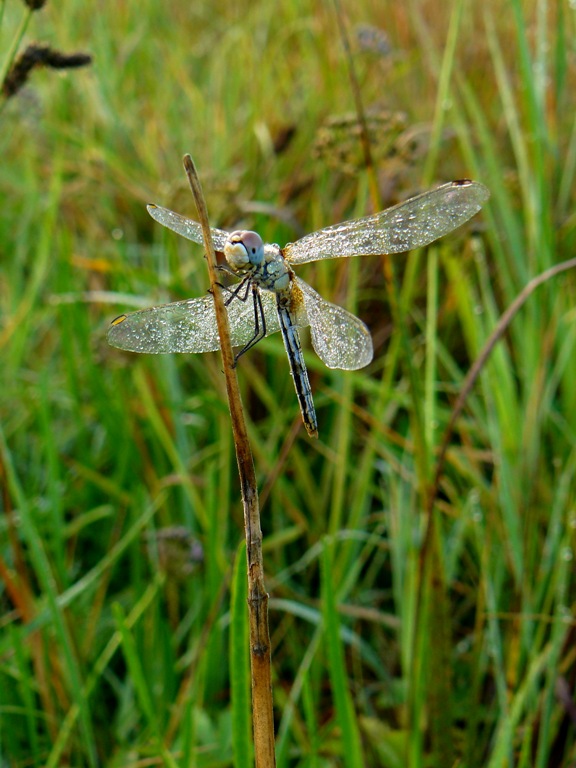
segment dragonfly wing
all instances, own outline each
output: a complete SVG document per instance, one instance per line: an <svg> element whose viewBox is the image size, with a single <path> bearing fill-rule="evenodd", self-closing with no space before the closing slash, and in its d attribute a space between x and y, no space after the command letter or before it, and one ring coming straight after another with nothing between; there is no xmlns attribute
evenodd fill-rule
<svg viewBox="0 0 576 768"><path fill-rule="evenodd" d="M159 223L186 238L202 245L203 241L202 229L200 224L171 210L152 204L147 205L148 213ZM215 250L222 252L229 235L230 234L222 230L212 228L211 231L213 243Z"/></svg>
<svg viewBox="0 0 576 768"><path fill-rule="evenodd" d="M466 180L448 183L374 215L337 224L306 236L295 243L289 244L282 251L289 264L297 264L323 259L354 256L399 253L427 245L460 226L478 212L489 197L489 190L480 183Z"/></svg>
<svg viewBox="0 0 576 768"><path fill-rule="evenodd" d="M213 298L208 296L181 301L137 311L120 317L114 320L108 332L108 340L111 345L127 351L143 353L200 353L220 349ZM250 294L246 301L236 298L231 301L227 308L229 319L232 346L243 346L253 338L255 331L255 317L252 299ZM266 335L280 330L274 297L267 292L262 292L262 301L266 324Z"/></svg>
<svg viewBox="0 0 576 768"><path fill-rule="evenodd" d="M303 296L307 319L310 326L312 343L317 354L329 368L338 368L346 370L355 370L366 366L373 359L373 346L370 333L366 325L358 318L338 305L326 302L309 284L298 278L294 279ZM298 325L305 325L301 316Z"/></svg>
<svg viewBox="0 0 576 768"><path fill-rule="evenodd" d="M121 316L114 320L108 332L108 340L111 345L127 351L146 353L203 352L219 349L219 345L213 301L211 295L200 298L181 301L145 309Z"/></svg>

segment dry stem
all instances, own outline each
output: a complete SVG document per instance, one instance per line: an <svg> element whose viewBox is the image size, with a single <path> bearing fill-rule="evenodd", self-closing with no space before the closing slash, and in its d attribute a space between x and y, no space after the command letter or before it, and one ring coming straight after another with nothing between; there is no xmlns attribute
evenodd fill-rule
<svg viewBox="0 0 576 768"><path fill-rule="evenodd" d="M184 165L195 200L203 235L212 293L214 298L217 323L237 460L239 472L245 525L248 573L248 597L250 632L250 647L252 682L252 707L256 768L271 768L275 765L273 712L271 678L271 656L268 623L268 595L265 590L263 573L262 538L255 471L243 411L231 344L228 317L220 289L217 284L216 260L205 203L197 173L190 155L184 155Z"/></svg>

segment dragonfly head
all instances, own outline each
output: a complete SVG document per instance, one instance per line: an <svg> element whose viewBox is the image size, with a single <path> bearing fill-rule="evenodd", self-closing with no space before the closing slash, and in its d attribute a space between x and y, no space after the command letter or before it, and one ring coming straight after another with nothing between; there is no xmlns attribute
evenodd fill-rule
<svg viewBox="0 0 576 768"><path fill-rule="evenodd" d="M249 271L252 267L260 265L264 257L264 247L262 239L256 232L250 231L236 231L231 233L224 247L224 253L229 266L236 272L242 272Z"/></svg>

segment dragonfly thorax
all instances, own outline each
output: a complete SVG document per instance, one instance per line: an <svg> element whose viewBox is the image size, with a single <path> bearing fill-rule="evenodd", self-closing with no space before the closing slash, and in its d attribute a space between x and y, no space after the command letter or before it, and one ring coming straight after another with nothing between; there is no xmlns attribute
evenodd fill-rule
<svg viewBox="0 0 576 768"><path fill-rule="evenodd" d="M263 288L278 293L282 292L289 288L290 284L290 277L293 272L285 260L281 250L279 246L275 244L266 244L264 247L264 258L262 263L258 270L254 272L254 280Z"/></svg>
<svg viewBox="0 0 576 768"><path fill-rule="evenodd" d="M275 292L281 292L289 288L291 269L287 264L278 245L265 244L257 233L249 231L237 231L230 235L224 247L224 253L229 266L237 274L241 276L250 275L253 281L263 289Z"/></svg>

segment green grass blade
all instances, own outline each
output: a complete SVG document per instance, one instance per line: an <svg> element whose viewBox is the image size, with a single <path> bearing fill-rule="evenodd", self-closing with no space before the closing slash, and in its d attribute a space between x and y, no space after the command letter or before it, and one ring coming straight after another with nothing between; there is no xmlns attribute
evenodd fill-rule
<svg viewBox="0 0 576 768"><path fill-rule="evenodd" d="M360 734L352 697L351 697L346 669L344 648L340 631L340 620L338 615L336 593L333 582L334 564L334 540L325 538L321 558L321 572L322 576L321 591L325 642L328 658L331 686L337 718L341 730L342 748L341 758L344 765L356 768L364 764Z"/></svg>
<svg viewBox="0 0 576 768"><path fill-rule="evenodd" d="M250 691L249 636L247 604L246 551L244 540L236 552L231 587L230 624L230 643L229 647L233 745L234 765L238 768L248 768L253 765L253 748L250 709L251 696Z"/></svg>

